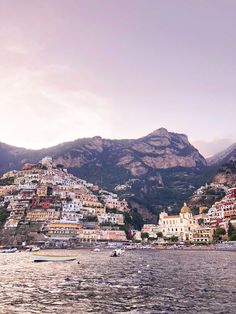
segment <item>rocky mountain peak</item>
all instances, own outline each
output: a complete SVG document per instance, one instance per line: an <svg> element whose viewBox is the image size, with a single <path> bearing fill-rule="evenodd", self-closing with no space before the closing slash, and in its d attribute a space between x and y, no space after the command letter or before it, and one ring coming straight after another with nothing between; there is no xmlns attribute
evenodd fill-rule
<svg viewBox="0 0 236 314"><path fill-rule="evenodd" d="M162 128L157 129L146 136L149 136L147 137L158 136L162 137L166 136L169 136L169 133L167 129L162 127Z"/></svg>

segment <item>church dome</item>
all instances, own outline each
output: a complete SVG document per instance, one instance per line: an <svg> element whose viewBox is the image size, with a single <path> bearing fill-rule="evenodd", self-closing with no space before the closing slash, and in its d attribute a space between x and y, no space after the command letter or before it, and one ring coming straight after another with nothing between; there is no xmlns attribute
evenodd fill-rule
<svg viewBox="0 0 236 314"><path fill-rule="evenodd" d="M188 207L186 203L183 204L185 205L181 208L180 213L184 214L185 213L191 213L191 211L189 207Z"/></svg>

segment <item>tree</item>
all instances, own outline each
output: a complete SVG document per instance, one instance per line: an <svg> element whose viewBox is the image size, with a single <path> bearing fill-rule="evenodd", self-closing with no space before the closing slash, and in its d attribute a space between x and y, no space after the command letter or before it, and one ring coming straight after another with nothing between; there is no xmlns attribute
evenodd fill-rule
<svg viewBox="0 0 236 314"><path fill-rule="evenodd" d="M6 177L8 178L0 179L0 186L3 186L10 185L14 184L15 177Z"/></svg>
<svg viewBox="0 0 236 314"><path fill-rule="evenodd" d="M132 224L133 224L135 229L140 230L142 229L144 222L142 217L137 210L138 209L133 209L131 212L132 220Z"/></svg>
<svg viewBox="0 0 236 314"><path fill-rule="evenodd" d="M235 234L236 230L235 228L229 220L228 230L228 234L229 238L234 232Z"/></svg>
<svg viewBox="0 0 236 314"><path fill-rule="evenodd" d="M157 232L156 234L158 238L162 238L163 237L163 233L161 232Z"/></svg>
<svg viewBox="0 0 236 314"><path fill-rule="evenodd" d="M10 213L7 211L5 207L0 207L0 228L2 228L6 221Z"/></svg>
<svg viewBox="0 0 236 314"><path fill-rule="evenodd" d="M131 224L132 223L132 219L129 213L128 212L124 212L123 214L124 216L124 220L125 224Z"/></svg>
<svg viewBox="0 0 236 314"><path fill-rule="evenodd" d="M172 237L168 239L172 242L177 242L178 241L178 237L176 236L172 236Z"/></svg>
<svg viewBox="0 0 236 314"><path fill-rule="evenodd" d="M220 236L221 238L221 236L226 234L226 230L224 228L218 227L215 231L215 235L218 236Z"/></svg>
<svg viewBox="0 0 236 314"><path fill-rule="evenodd" d="M141 233L141 236L142 240L150 238L149 237L149 233L148 232L145 232Z"/></svg>
<svg viewBox="0 0 236 314"><path fill-rule="evenodd" d="M226 234L226 230L224 228L218 227L215 231L213 237L214 242L219 242L217 241L222 240L222 236Z"/></svg>
<svg viewBox="0 0 236 314"><path fill-rule="evenodd" d="M234 233L233 232L229 238L230 241L236 241L236 230Z"/></svg>

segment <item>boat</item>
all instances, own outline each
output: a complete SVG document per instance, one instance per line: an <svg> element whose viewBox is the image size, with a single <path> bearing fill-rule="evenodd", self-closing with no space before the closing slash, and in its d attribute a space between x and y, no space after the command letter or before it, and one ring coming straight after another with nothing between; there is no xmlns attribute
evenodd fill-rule
<svg viewBox="0 0 236 314"><path fill-rule="evenodd" d="M33 262L60 262L77 261L79 263L78 257L76 256L63 256L51 255L33 254Z"/></svg>
<svg viewBox="0 0 236 314"><path fill-rule="evenodd" d="M111 257L120 257L122 253L122 250L120 249L116 249L112 252Z"/></svg>
<svg viewBox="0 0 236 314"><path fill-rule="evenodd" d="M37 252L41 249L38 247L28 247L26 250L26 252Z"/></svg>
<svg viewBox="0 0 236 314"><path fill-rule="evenodd" d="M94 247L93 252L100 252L100 249L99 248L95 248Z"/></svg>
<svg viewBox="0 0 236 314"><path fill-rule="evenodd" d="M4 249L0 251L0 253L13 253L17 252L17 248L11 248L9 249Z"/></svg>

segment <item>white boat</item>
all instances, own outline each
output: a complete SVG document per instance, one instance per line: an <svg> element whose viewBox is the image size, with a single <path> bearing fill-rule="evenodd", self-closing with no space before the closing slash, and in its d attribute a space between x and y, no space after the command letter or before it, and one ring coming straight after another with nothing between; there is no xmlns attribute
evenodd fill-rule
<svg viewBox="0 0 236 314"><path fill-rule="evenodd" d="M33 262L62 262L73 261L77 261L79 263L78 257L76 256L65 256L49 255L33 254Z"/></svg>
<svg viewBox="0 0 236 314"><path fill-rule="evenodd" d="M95 248L94 247L93 252L100 252L100 249L99 248Z"/></svg>
<svg viewBox="0 0 236 314"><path fill-rule="evenodd" d="M112 252L111 257L120 257L122 253L123 253L121 249L116 249Z"/></svg>
<svg viewBox="0 0 236 314"><path fill-rule="evenodd" d="M26 252L37 252L41 249L38 247L30 247L26 249Z"/></svg>
<svg viewBox="0 0 236 314"><path fill-rule="evenodd" d="M4 249L0 251L0 253L15 253L17 250L17 248L12 248L10 249Z"/></svg>

